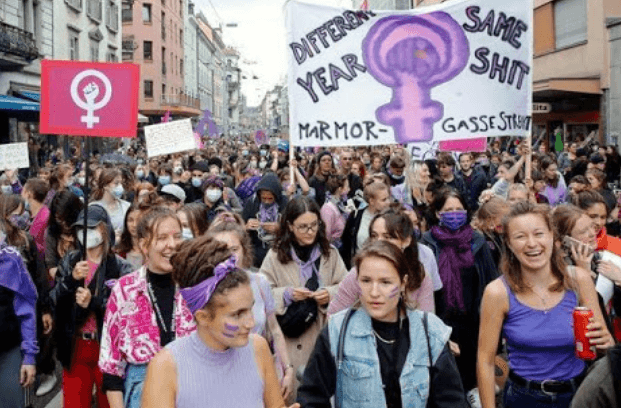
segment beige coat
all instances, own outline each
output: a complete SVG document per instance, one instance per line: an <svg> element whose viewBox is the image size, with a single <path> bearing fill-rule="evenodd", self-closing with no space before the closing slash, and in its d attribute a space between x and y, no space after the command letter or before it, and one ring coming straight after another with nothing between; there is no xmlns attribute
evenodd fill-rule
<svg viewBox="0 0 621 408"><path fill-rule="evenodd" d="M275 314L280 315L284 314L286 310L283 299L283 293L287 287L297 288L305 286L300 280L299 268L296 263L292 261L287 264L283 264L278 261L276 251L270 249L265 258L260 269L270 282L275 303ZM327 310L328 304L319 307L319 315L315 322L299 339L285 338L290 361L297 373L297 368L306 364L314 347L315 342L321 330L327 322ZM331 246L329 257L321 256L319 273L320 287L328 290L331 299L335 296L339 284L347 272L345 265L337 249Z"/></svg>

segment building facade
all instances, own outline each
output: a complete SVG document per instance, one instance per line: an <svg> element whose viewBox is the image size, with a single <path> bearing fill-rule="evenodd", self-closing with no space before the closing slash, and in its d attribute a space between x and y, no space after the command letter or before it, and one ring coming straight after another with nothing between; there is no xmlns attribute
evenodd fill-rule
<svg viewBox="0 0 621 408"><path fill-rule="evenodd" d="M224 120L223 129L225 134L229 134L235 136L239 134L240 130L240 119L242 103L240 82L241 78L241 71L239 67L240 54L234 49L229 47L224 50L225 70L225 79L224 83L225 87L226 113Z"/></svg>
<svg viewBox="0 0 621 408"><path fill-rule="evenodd" d="M185 32L185 20L188 11L186 0L168 0L136 1L124 0L122 7L123 43L123 61L139 64L141 68L141 80L139 104L140 113L148 117L151 123L157 123L170 110L172 117L191 117L200 115L200 104L193 94L187 92L184 83L185 70L184 66Z"/></svg>
<svg viewBox="0 0 621 408"><path fill-rule="evenodd" d="M52 0L1 0L0 5L0 143L20 141L25 141L26 134L37 133L39 116L39 112L41 62L42 58L52 58L54 50L54 18L54 6Z"/></svg>

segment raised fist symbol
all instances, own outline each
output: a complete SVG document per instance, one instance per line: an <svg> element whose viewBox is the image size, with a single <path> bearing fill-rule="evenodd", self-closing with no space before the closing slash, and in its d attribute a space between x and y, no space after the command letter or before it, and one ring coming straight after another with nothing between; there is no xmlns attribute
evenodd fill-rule
<svg viewBox="0 0 621 408"><path fill-rule="evenodd" d="M83 88L83 92L86 100L89 104L94 104L95 100L98 96L100 92L99 87L95 82L91 82Z"/></svg>

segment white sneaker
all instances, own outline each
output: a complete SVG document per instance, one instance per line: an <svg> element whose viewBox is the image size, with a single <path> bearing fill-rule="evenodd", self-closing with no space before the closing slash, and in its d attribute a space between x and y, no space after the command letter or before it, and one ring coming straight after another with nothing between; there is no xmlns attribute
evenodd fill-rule
<svg viewBox="0 0 621 408"><path fill-rule="evenodd" d="M482 406L479 394L478 388L474 388L467 392L466 396L469 403L472 408L482 408Z"/></svg>
<svg viewBox="0 0 621 408"><path fill-rule="evenodd" d="M57 380L56 375L52 374L53 375L43 375L39 386L36 391L35 395L38 397L42 396L48 393L53 390L57 382Z"/></svg>

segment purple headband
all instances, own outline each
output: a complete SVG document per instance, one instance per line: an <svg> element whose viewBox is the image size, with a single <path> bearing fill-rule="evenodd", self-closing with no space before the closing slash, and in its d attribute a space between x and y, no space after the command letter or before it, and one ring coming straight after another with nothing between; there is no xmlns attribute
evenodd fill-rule
<svg viewBox="0 0 621 408"><path fill-rule="evenodd" d="M192 314L206 305L214 293L217 286L229 273L237 268L236 264L237 260L236 256L233 253L227 260L220 263L214 268L214 275L192 287L184 288L179 291L186 302Z"/></svg>

